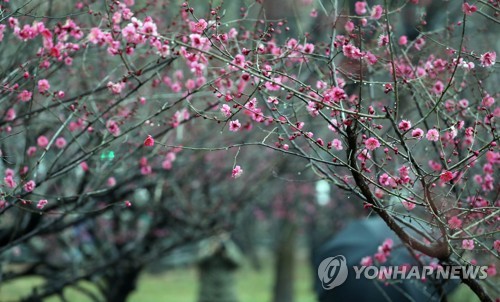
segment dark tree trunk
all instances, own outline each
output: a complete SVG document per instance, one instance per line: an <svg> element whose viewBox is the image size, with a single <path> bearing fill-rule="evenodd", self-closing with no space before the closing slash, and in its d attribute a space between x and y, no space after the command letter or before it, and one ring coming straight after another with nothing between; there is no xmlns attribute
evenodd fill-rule
<svg viewBox="0 0 500 302"><path fill-rule="evenodd" d="M138 279L141 269L134 267L129 267L126 269L121 269L117 270L115 274L106 278L106 288L104 293L106 301L111 302L125 302L130 294L135 291Z"/></svg>
<svg viewBox="0 0 500 302"><path fill-rule="evenodd" d="M223 248L220 248L214 253L199 263L198 268L199 270L200 286L198 302L238 302L235 285L235 271L238 265L234 260L229 257Z"/></svg>
<svg viewBox="0 0 500 302"><path fill-rule="evenodd" d="M294 302L294 289L296 253L296 225L286 220L284 222L283 228L275 254L275 278L273 292L273 302Z"/></svg>

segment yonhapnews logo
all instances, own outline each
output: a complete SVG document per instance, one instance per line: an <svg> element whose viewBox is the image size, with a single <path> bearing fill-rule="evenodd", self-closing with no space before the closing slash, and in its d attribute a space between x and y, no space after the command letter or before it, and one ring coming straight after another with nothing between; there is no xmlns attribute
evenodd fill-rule
<svg viewBox="0 0 500 302"><path fill-rule="evenodd" d="M347 278L348 274L347 263L346 258L342 255L338 255L336 256L327 258L323 260L320 264L318 268L318 276L321 281L322 286L325 290L329 290L339 286L344 283Z"/></svg>
<svg viewBox="0 0 500 302"><path fill-rule="evenodd" d="M488 266L444 266L438 265L428 266L413 266L407 264L396 266L352 266L355 274L355 279L360 279L363 277L367 279L394 280L417 279L425 279L431 276L435 279L476 279L483 280L488 277ZM341 285L346 281L348 274L348 270L346 258L342 255L325 258L318 267L318 276L321 282L322 286L325 290L330 290Z"/></svg>

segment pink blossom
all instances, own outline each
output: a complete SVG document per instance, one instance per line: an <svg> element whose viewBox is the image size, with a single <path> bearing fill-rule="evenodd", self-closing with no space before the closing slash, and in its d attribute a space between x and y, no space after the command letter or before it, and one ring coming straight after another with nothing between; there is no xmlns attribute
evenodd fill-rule
<svg viewBox="0 0 500 302"><path fill-rule="evenodd" d="M333 148L334 148L339 151L342 150L343 150L343 146L341 141L338 139L333 139L332 144Z"/></svg>
<svg viewBox="0 0 500 302"><path fill-rule="evenodd" d="M106 124L106 127L109 132L115 137L120 135L121 133L121 131L117 122L113 120L108 120Z"/></svg>
<svg viewBox="0 0 500 302"><path fill-rule="evenodd" d="M439 139L439 134L438 130L434 129L431 129L427 132L426 137L429 141L438 141Z"/></svg>
<svg viewBox="0 0 500 302"><path fill-rule="evenodd" d="M408 131L411 127L411 122L407 120L402 120L399 124L398 126L399 130L404 131Z"/></svg>
<svg viewBox="0 0 500 302"><path fill-rule="evenodd" d="M245 66L245 56L241 54L237 54L231 63L236 66L241 67L239 68L244 68ZM238 70L238 68L234 68L233 66L234 70Z"/></svg>
<svg viewBox="0 0 500 302"><path fill-rule="evenodd" d="M27 90L24 90L18 94L18 98L22 101L25 102L29 102L27 101L31 100L32 96L32 92L31 92Z"/></svg>
<svg viewBox="0 0 500 302"><path fill-rule="evenodd" d="M241 127L241 124L238 119L237 120L231 121L230 120L229 129L230 131L235 132L239 131Z"/></svg>
<svg viewBox="0 0 500 302"><path fill-rule="evenodd" d="M483 54L480 56L480 60L481 66L486 67L490 67L494 65L495 64L496 56L496 52L492 51L491 52L487 52Z"/></svg>
<svg viewBox="0 0 500 302"><path fill-rule="evenodd" d="M347 21L344 27L346 31L350 33L351 32L354 30L354 23L351 21Z"/></svg>
<svg viewBox="0 0 500 302"><path fill-rule="evenodd" d="M38 209L43 209L44 207L48 202L47 200L43 199L42 199L38 201L37 206Z"/></svg>
<svg viewBox="0 0 500 302"><path fill-rule="evenodd" d="M415 49L419 50L420 51L423 47L425 44L426 43L424 38L422 37L416 40L414 45Z"/></svg>
<svg viewBox="0 0 500 302"><path fill-rule="evenodd" d="M32 180L28 181L24 186L24 190L27 192L31 192L35 189L36 185L34 181Z"/></svg>
<svg viewBox="0 0 500 302"><path fill-rule="evenodd" d="M42 135L37 138L37 143L40 148L45 148L48 144L49 142L46 136Z"/></svg>
<svg viewBox="0 0 500 302"><path fill-rule="evenodd" d="M347 95L343 89L339 87L331 87L333 88L327 90L325 93L323 100L324 102L328 102L332 101L338 103L342 100L346 99L347 97Z"/></svg>
<svg viewBox="0 0 500 302"><path fill-rule="evenodd" d="M154 138L150 135L148 135L144 142L144 146L146 146L150 147L154 146L155 142Z"/></svg>
<svg viewBox="0 0 500 302"><path fill-rule="evenodd" d="M313 53L315 48L314 44L308 43L305 44L303 49L304 53L308 54L312 54Z"/></svg>
<svg viewBox="0 0 500 302"><path fill-rule="evenodd" d="M355 11L357 15L362 15L366 13L367 12L366 7L366 2L358 1L355 4Z"/></svg>
<svg viewBox="0 0 500 302"><path fill-rule="evenodd" d="M495 103L495 99L491 96L490 95L486 95L482 100L482 106L489 107L490 107Z"/></svg>
<svg viewBox="0 0 500 302"><path fill-rule="evenodd" d="M474 241L471 239L464 239L462 242L462 248L466 250L473 250L474 248Z"/></svg>
<svg viewBox="0 0 500 302"><path fill-rule="evenodd" d="M380 35L378 39L378 46L380 47L385 46L389 44L389 39L388 35Z"/></svg>
<svg viewBox="0 0 500 302"><path fill-rule="evenodd" d="M107 180L107 185L110 187L114 187L116 184L116 179L113 177L109 177Z"/></svg>
<svg viewBox="0 0 500 302"><path fill-rule="evenodd" d="M491 277L496 275L497 273L495 263L494 265L493 263L489 265L487 271L486 269L487 275Z"/></svg>
<svg viewBox="0 0 500 302"><path fill-rule="evenodd" d="M493 244L493 248L498 252L500 252L500 240L495 240Z"/></svg>
<svg viewBox="0 0 500 302"><path fill-rule="evenodd" d="M172 167L172 162L169 160L164 160L162 163L162 168L166 170L170 170Z"/></svg>
<svg viewBox="0 0 500 302"><path fill-rule="evenodd" d="M448 226L449 224L450 229L460 229L462 226L462 220L460 219L456 216L452 216L448 221Z"/></svg>
<svg viewBox="0 0 500 302"><path fill-rule="evenodd" d="M398 44L402 46L406 45L408 43L408 39L407 36L404 35L400 37L398 41Z"/></svg>
<svg viewBox="0 0 500 302"><path fill-rule="evenodd" d="M114 94L120 94L121 92L124 87L124 83L122 82L114 83L110 81L107 84L108 89Z"/></svg>
<svg viewBox="0 0 500 302"><path fill-rule="evenodd" d="M56 139L55 143L56 147L60 149L64 148L67 144L66 140L64 139L66 138L60 137Z"/></svg>
<svg viewBox="0 0 500 302"><path fill-rule="evenodd" d="M3 40L4 36L4 31L6 27L6 25L4 24L0 24L0 43Z"/></svg>
<svg viewBox="0 0 500 302"><path fill-rule="evenodd" d="M12 189L13 187L14 189L17 185L17 184L13 178L13 176L9 175L5 177L4 176L4 181L7 186Z"/></svg>
<svg viewBox="0 0 500 302"><path fill-rule="evenodd" d="M371 19L377 20L381 18L383 11L383 9L381 5L376 5L372 7Z"/></svg>
<svg viewBox="0 0 500 302"><path fill-rule="evenodd" d="M412 202L406 201L402 201L403 206L409 211L413 210L416 206L416 204Z"/></svg>
<svg viewBox="0 0 500 302"><path fill-rule="evenodd" d="M144 22L140 31L143 33L144 33L151 36L156 36L157 34L157 27L155 23L149 18L149 20Z"/></svg>
<svg viewBox="0 0 500 302"><path fill-rule="evenodd" d="M127 207L131 207L132 205L132 204L129 200L125 200L127 201L124 201L125 206Z"/></svg>
<svg viewBox="0 0 500 302"><path fill-rule="evenodd" d="M234 178L238 178L242 175L243 171L243 169L238 165L236 165L234 169L232 171L232 177Z"/></svg>
<svg viewBox="0 0 500 302"><path fill-rule="evenodd" d="M418 128L417 128L413 130L411 134L413 138L421 139L423 137L424 131L422 129Z"/></svg>
<svg viewBox="0 0 500 302"><path fill-rule="evenodd" d="M42 79L38 81L38 88L39 92L43 94L44 93L50 89L50 85L47 79Z"/></svg>
<svg viewBox="0 0 500 302"><path fill-rule="evenodd" d="M386 254L382 252L377 252L374 256L375 260L379 263L381 264L386 262L387 260Z"/></svg>
<svg viewBox="0 0 500 302"><path fill-rule="evenodd" d="M344 45L342 49L343 51L343 53L346 57L354 59L359 59L363 57L363 54L360 49L355 46L351 44L346 44L348 45Z"/></svg>
<svg viewBox="0 0 500 302"><path fill-rule="evenodd" d="M9 108L11 109L8 109L5 115L5 120L8 121L13 121L16 117L16 112L13 108Z"/></svg>
<svg viewBox="0 0 500 302"><path fill-rule="evenodd" d="M81 162L80 165L80 166L84 172L87 172L89 169L87 162L83 161L85 162Z"/></svg>
<svg viewBox="0 0 500 302"><path fill-rule="evenodd" d="M371 158L371 154L370 156L369 150L365 149L361 150L357 157L357 159L362 161L366 161L366 160Z"/></svg>
<svg viewBox="0 0 500 302"><path fill-rule="evenodd" d="M433 91L435 95L440 95L444 90L444 84L440 81L439 80L437 81L436 82L433 87Z"/></svg>
<svg viewBox="0 0 500 302"><path fill-rule="evenodd" d="M231 110L230 106L226 105L228 104L223 104L220 110L224 115L226 117L232 116L231 115Z"/></svg>
<svg viewBox="0 0 500 302"><path fill-rule="evenodd" d="M27 150L26 152L27 156L32 157L36 152L37 148L34 146L30 146Z"/></svg>
<svg viewBox="0 0 500 302"><path fill-rule="evenodd" d="M371 137L365 141L365 145L367 149L372 151L380 147L380 143L377 138Z"/></svg>
<svg viewBox="0 0 500 302"><path fill-rule="evenodd" d="M140 173L143 175L150 175L152 172L153 171L151 166L149 165L143 165L140 169Z"/></svg>
<svg viewBox="0 0 500 302"><path fill-rule="evenodd" d="M462 6L462 8L463 12L467 15L471 15L475 12L477 11L477 7L474 5L470 5L469 3L465 2Z"/></svg>
<svg viewBox="0 0 500 302"><path fill-rule="evenodd" d="M198 22L192 22L191 21L190 26L192 33L200 34L204 33L203 32L207 27L208 23L203 19L199 19Z"/></svg>
<svg viewBox="0 0 500 302"><path fill-rule="evenodd" d="M360 264L363 266L369 266L373 265L373 260L371 256L366 256L361 259Z"/></svg>
<svg viewBox="0 0 500 302"><path fill-rule="evenodd" d="M445 182L447 182L453 179L454 178L454 174L450 171L446 171L444 172L440 175L440 179Z"/></svg>

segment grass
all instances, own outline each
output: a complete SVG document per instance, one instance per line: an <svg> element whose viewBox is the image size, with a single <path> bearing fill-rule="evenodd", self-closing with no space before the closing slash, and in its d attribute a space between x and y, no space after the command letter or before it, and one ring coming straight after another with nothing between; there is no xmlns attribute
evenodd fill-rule
<svg viewBox="0 0 500 302"><path fill-rule="evenodd" d="M193 302L197 301L198 289L198 276L195 267L186 267L167 271L159 274L143 273L140 277L136 291L129 298L128 302ZM270 302L272 297L273 275L271 261L263 265L261 270L257 271L253 269L248 265L244 265L237 273L237 291L240 302ZM306 259L301 259L297 264L295 289L296 301L303 302L310 302L317 301L312 290L313 273ZM33 286L40 285L43 281L39 278L26 278L22 280L3 284L0 288L0 302L7 302L18 301L20 297L28 295ZM467 286L462 284L449 296L449 301L458 302L466 302L479 301ZM70 302L86 302L91 301L75 289L66 289L65 296ZM79 285L89 290L96 290L91 283L86 282ZM45 301L52 302L61 301L57 298L52 298Z"/></svg>
<svg viewBox="0 0 500 302"><path fill-rule="evenodd" d="M129 297L128 302L154 302L158 301L167 302L194 302L197 300L198 288L198 277L196 269L192 267L171 270L158 274L145 273L140 276L137 290ZM263 265L261 270L257 271L253 269L248 265L244 265L237 273L237 291L240 302L270 302L272 297L273 276L272 265ZM316 301L315 296L312 290L312 284L313 278L311 269L306 259L297 262L296 295L296 301L305 302L311 302ZM0 302L16 301L21 297L29 294L33 286L40 285L43 281L39 278L25 278L25 279L13 282L3 284L0 288ZM73 289L66 289L65 296L70 302L88 302L90 300L79 292ZM88 283L81 283L78 285L94 291L92 284ZM45 301L52 302L61 301L57 298L52 298Z"/></svg>

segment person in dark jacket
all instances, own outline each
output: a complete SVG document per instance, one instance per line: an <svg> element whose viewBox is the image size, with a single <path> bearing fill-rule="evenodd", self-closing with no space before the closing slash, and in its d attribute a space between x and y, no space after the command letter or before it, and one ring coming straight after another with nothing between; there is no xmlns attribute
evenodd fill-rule
<svg viewBox="0 0 500 302"><path fill-rule="evenodd" d="M382 265L386 267L403 265L416 266L421 265L391 230L387 226L383 220L377 217L352 222L332 239L321 246L314 258L314 269L318 272L315 284L315 289L319 301L323 302L342 301L372 302L385 301L439 301L456 286L458 282L447 282L447 280L434 280L429 278L424 281L416 278L406 279L396 278L389 280L379 280L378 275L374 278L367 278L364 272L360 274L360 278L356 278L355 265L359 271L363 258L377 254L383 258L384 249L387 249L387 257ZM372 276L376 269L371 269L367 274ZM373 260L374 266L377 261Z"/></svg>

